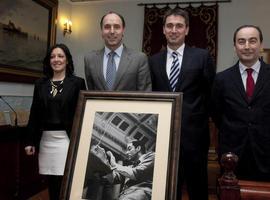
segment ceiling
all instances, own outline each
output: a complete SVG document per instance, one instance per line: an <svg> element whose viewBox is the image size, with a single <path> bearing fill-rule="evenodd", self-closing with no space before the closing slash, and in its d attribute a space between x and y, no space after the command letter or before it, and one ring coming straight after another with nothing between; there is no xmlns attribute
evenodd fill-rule
<svg viewBox="0 0 270 200"><path fill-rule="evenodd" d="M85 2L98 1L106 1L104 0L69 0L72 2ZM109 0L105 0L107 1Z"/></svg>
<svg viewBox="0 0 270 200"><path fill-rule="evenodd" d="M131 1L136 1L138 0L68 0L71 2L75 2L73 3L78 2L114 2L121 1L125 2L126 1L126 2Z"/></svg>

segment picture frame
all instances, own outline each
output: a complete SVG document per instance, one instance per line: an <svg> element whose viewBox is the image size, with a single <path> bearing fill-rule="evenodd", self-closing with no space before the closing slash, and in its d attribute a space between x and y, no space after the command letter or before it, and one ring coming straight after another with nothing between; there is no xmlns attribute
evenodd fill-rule
<svg viewBox="0 0 270 200"><path fill-rule="evenodd" d="M262 48L261 54L261 58L265 63L270 64L270 49L268 48L264 48L263 50Z"/></svg>
<svg viewBox="0 0 270 200"><path fill-rule="evenodd" d="M160 200L168 199L175 200L177 192L178 163L179 159L182 98L182 93L156 92L149 93L135 92L127 92L81 91L80 93L72 130L69 149L61 191L60 199L94 199L117 199L127 191L125 188L131 189L133 187L126 187L129 180L133 180L138 183L131 182L134 184L144 185L147 189L147 193L151 195L151 199ZM119 165L122 167L131 167L135 175L135 179L123 177L125 180L122 185L108 184L107 177L119 172ZM131 153L128 153L129 149L130 141L139 141L143 142L139 147L132 144L137 153L132 157ZM147 166L153 166L146 174L141 171L134 171L141 167L146 171ZM155 156L153 160L149 161L144 160L146 154ZM144 145L145 151L143 155L138 153L139 149L141 150ZM114 157L116 163L112 169L112 157ZM139 159L141 164L134 165ZM113 156L109 155L108 150L112 152ZM144 164L151 162L152 165ZM132 160L133 164L128 162Z"/></svg>
<svg viewBox="0 0 270 200"><path fill-rule="evenodd" d="M16 0L16 3L8 0L2 0L0 4L4 11L0 17L0 81L12 82L31 83L42 76L43 67L42 62L46 54L49 47L55 44L56 32L56 24L58 4L58 0L34 0L30 1L20 0Z"/></svg>

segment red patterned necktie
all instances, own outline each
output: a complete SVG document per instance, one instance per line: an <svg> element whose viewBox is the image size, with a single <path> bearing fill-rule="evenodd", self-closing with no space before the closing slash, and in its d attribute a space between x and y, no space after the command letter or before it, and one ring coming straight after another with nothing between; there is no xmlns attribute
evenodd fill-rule
<svg viewBox="0 0 270 200"><path fill-rule="evenodd" d="M253 69L249 68L250 69L246 69L247 73L246 86L246 91L247 97L250 99L251 98L253 94L254 88L255 85L254 80L252 76Z"/></svg>

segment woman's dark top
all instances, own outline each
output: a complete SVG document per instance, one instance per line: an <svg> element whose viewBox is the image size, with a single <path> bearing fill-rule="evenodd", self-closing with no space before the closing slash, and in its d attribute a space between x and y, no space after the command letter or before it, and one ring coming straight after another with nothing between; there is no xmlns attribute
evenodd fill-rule
<svg viewBox="0 0 270 200"><path fill-rule="evenodd" d="M41 135L43 130L66 130L68 135L70 135L71 130L76 107L79 93L80 90L85 90L86 88L84 79L73 75L69 75L71 76L66 76L62 84L63 89L54 96L52 95L56 94L52 92L52 86L51 81L47 78L42 78L36 81L34 89L33 101L31 107L28 125L28 131L26 139L26 146L38 146L40 141ZM53 83L58 84L57 81Z"/></svg>
<svg viewBox="0 0 270 200"><path fill-rule="evenodd" d="M45 116L44 129L45 130L65 130L64 122L63 121L61 117L61 105L64 100L64 98L62 94L64 80L62 81L57 81L49 82L48 99L48 109L47 116Z"/></svg>

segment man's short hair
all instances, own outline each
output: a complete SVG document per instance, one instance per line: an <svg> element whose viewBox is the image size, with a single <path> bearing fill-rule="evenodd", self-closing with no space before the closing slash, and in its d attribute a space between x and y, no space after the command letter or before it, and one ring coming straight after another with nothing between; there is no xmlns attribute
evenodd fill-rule
<svg viewBox="0 0 270 200"><path fill-rule="evenodd" d="M178 8L173 8L175 9L169 9L169 10L165 12L163 19L163 26L165 25L167 17L174 15L175 16L182 16L185 20L186 26L189 26L189 17L188 12L182 9Z"/></svg>
<svg viewBox="0 0 270 200"><path fill-rule="evenodd" d="M124 17L120 14L113 11L111 11L102 16L100 23L100 27L102 30L103 22L104 18L108 15L110 14L114 14L118 16L121 20L122 22L123 28L125 28L125 22Z"/></svg>
<svg viewBox="0 0 270 200"><path fill-rule="evenodd" d="M143 141L139 140L133 140L129 142L132 143L132 144L136 149L139 145L141 148L141 152L142 154L146 153L145 144Z"/></svg>
<svg viewBox="0 0 270 200"><path fill-rule="evenodd" d="M261 30L258 26L252 25L243 25L239 27L235 30L233 38L234 45L236 42L236 36L239 31L244 28L254 28L259 32L259 36L260 42L263 42L263 35Z"/></svg>

